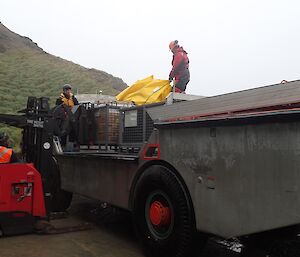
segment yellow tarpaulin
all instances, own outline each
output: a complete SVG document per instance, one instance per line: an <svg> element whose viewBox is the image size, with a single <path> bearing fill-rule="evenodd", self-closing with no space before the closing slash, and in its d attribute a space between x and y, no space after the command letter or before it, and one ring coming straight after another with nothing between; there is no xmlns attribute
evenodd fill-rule
<svg viewBox="0 0 300 257"><path fill-rule="evenodd" d="M141 80L136 81L135 83L124 90L116 96L116 100L119 101L133 102L138 105L148 104L153 103L164 101L165 99L171 91L171 87L169 81L167 80L154 79L153 75Z"/></svg>

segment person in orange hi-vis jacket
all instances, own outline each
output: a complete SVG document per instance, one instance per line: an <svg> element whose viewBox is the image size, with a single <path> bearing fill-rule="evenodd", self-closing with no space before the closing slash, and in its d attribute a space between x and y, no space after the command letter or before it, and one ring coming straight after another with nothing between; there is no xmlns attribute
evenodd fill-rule
<svg viewBox="0 0 300 257"><path fill-rule="evenodd" d="M8 144L9 138L7 134L3 132L0 132L0 164L8 163L12 163L19 162L19 160L18 158L12 149L8 147Z"/></svg>

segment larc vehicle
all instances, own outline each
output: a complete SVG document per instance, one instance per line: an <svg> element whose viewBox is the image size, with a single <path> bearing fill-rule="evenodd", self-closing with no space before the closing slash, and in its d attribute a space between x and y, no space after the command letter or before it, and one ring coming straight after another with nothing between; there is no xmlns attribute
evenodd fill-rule
<svg viewBox="0 0 300 257"><path fill-rule="evenodd" d="M300 223L300 108L300 81L263 87L218 96L179 102L169 105L164 103L140 106L125 107L117 104L101 106L86 104L78 107L66 122L58 122L58 118L49 109L45 99L35 99L27 106L26 114L22 116L22 127L15 116L0 115L2 122L24 128L23 142L26 159L38 155L45 155L47 160L40 166L41 175L50 181L47 192L50 201L55 198L61 209L69 207L71 193L83 195L132 212L136 231L146 253L150 256L179 257L190 256L196 247L202 246L209 234L228 239L234 237L243 238L273 230L293 226ZM60 124L61 131L71 127L77 132L77 147L70 151L62 151L59 140L54 137L56 124Z"/></svg>

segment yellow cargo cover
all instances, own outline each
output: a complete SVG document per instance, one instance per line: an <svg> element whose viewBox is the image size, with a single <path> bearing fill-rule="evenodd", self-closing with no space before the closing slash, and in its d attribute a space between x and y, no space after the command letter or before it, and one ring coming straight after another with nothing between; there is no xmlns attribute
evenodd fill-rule
<svg viewBox="0 0 300 257"><path fill-rule="evenodd" d="M136 81L135 83L124 90L115 97L117 101L133 102L137 105L140 105L164 101L165 99L171 91L171 87L169 81L167 80L154 79L153 75L144 79Z"/></svg>

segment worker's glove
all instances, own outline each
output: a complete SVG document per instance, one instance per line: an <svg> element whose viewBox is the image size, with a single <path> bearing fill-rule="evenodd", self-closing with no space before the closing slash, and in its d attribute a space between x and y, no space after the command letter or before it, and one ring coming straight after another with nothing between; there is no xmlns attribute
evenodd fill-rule
<svg viewBox="0 0 300 257"><path fill-rule="evenodd" d="M173 78L169 77L169 82L171 83L173 80Z"/></svg>

